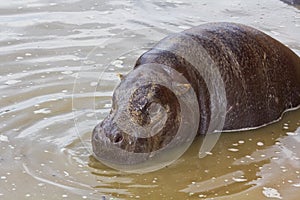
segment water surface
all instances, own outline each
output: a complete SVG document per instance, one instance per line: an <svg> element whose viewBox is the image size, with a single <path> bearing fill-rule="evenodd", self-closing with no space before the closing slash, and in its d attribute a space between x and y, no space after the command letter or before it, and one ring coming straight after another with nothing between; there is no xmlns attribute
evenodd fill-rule
<svg viewBox="0 0 300 200"><path fill-rule="evenodd" d="M92 157L90 140L92 128L108 114L111 105L110 101L113 89L119 81L118 74L128 72L139 55L169 33L175 32L207 22L220 21L230 21L246 24L257 28L281 41L300 55L300 14L297 8L277 0L249 1L185 1L171 0L161 1L139 0L117 1L97 1L69 0L57 1L28 0L24 1L0 1L0 92L0 199L149 199L297 199L300 195L300 137L300 111L288 112L279 123L253 131L223 134L210 154L201 160L197 157L202 138L198 138L184 156L170 166L156 172L141 175L123 173L104 166Z"/></svg>

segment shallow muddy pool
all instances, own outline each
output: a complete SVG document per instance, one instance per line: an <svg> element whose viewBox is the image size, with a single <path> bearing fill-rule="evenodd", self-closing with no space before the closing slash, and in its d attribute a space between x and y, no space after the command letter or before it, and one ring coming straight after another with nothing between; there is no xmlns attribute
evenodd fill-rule
<svg viewBox="0 0 300 200"><path fill-rule="evenodd" d="M214 148L206 157L199 159L198 152L203 138L199 136L184 155L172 165L155 172L144 174L130 174L111 169L98 162L92 157L90 138L93 127L107 115L111 106L112 91L119 81L118 73L128 73L139 55L168 34L207 22L220 21L228 21L246 24L257 28L281 41L300 55L300 9L277 0L243 1L236 0L228 1L190 0L186 1L168 0L164 1L136 0L121 1L115 0L88 1L78 0L48 1L34 0L2 1L0 3L0 176L0 199L103 199L281 199L296 200L300 197L300 110L286 113L281 121L258 130L232 133L223 133Z"/></svg>

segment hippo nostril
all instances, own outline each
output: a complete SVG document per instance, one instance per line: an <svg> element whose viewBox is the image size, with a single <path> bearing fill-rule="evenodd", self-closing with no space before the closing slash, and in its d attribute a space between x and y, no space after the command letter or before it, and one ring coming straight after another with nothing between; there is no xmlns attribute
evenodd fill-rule
<svg viewBox="0 0 300 200"><path fill-rule="evenodd" d="M123 136L120 134L116 134L113 139L113 140L114 143L118 143L122 141L123 140Z"/></svg>

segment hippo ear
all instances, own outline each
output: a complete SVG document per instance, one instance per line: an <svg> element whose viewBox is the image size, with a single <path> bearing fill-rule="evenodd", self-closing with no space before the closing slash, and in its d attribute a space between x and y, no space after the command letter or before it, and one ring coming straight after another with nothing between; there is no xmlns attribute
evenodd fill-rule
<svg viewBox="0 0 300 200"><path fill-rule="evenodd" d="M185 95L188 91L189 92L192 87L191 84L185 83L175 83L173 86L173 93L174 91L176 95L179 96Z"/></svg>
<svg viewBox="0 0 300 200"><path fill-rule="evenodd" d="M125 75L120 73L117 73L117 75L121 81L124 79Z"/></svg>

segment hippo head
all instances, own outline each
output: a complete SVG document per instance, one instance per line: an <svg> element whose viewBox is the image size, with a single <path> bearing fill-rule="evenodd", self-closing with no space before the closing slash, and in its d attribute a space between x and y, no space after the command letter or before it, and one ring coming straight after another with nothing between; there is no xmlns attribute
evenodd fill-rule
<svg viewBox="0 0 300 200"><path fill-rule="evenodd" d="M182 129L187 130L191 130L182 125L183 120L182 113L189 112L187 106L183 106L180 102L183 101L187 102L189 97L194 94L187 82L178 82L179 78L170 73L165 66L143 66L137 68L124 77L114 92L112 100L112 108L108 116L94 128L92 136L92 144L94 156L103 163L112 167L129 171L134 168L131 167L145 162L157 157L162 153L170 149L176 149L176 146L183 143L191 143L193 139L193 132L187 139L186 134L178 134ZM189 113L189 117L185 117L183 121L193 121L198 119L189 119L193 116ZM197 131L197 126L194 132L194 136Z"/></svg>

